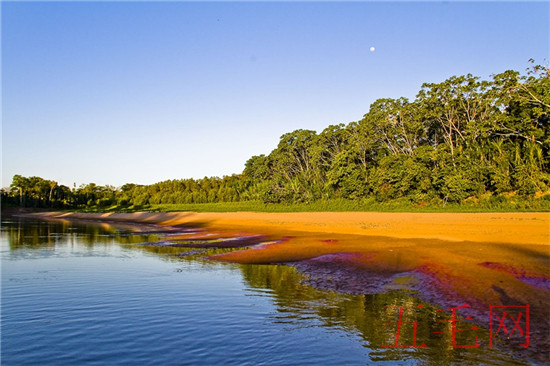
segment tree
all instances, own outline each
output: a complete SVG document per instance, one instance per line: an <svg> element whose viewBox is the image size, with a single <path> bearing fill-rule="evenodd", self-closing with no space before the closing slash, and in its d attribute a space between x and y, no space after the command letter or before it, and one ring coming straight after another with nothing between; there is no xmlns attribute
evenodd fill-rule
<svg viewBox="0 0 550 366"><path fill-rule="evenodd" d="M10 188L12 188L12 190L17 190L19 194L19 199L20 207L24 207L24 200L23 198L25 193L29 186L29 179L20 175L14 175Z"/></svg>

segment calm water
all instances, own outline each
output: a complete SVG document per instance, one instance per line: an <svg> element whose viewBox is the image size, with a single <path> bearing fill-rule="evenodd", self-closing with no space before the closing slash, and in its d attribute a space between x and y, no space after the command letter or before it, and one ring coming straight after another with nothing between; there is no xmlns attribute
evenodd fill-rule
<svg viewBox="0 0 550 366"><path fill-rule="evenodd" d="M159 240L160 236L153 233L142 235L132 233L131 228L94 224L47 222L3 217L1 241L2 270L1 359L3 365L182 365L244 364L298 365L435 364L522 364L510 359L506 352L489 350L485 347L471 350L449 348L449 335L433 335L440 313L428 305L415 319L419 321L418 342L426 342L430 347L401 349L379 347L394 342L395 328L385 322L396 322L396 312L383 306L417 306L419 301L405 294L349 295L318 290L304 284L303 278L293 267L281 265L242 265L217 263L202 259L204 253L185 256L175 256L191 249L153 247L139 244ZM411 343L412 332L403 332L402 339Z"/></svg>

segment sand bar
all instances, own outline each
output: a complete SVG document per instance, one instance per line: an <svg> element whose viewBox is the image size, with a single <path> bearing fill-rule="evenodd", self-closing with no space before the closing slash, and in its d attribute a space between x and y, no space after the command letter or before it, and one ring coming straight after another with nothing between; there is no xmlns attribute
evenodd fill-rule
<svg viewBox="0 0 550 366"><path fill-rule="evenodd" d="M186 212L164 213L139 212L135 213L70 213L51 212L34 214L45 218L83 219L147 223L163 225L194 225L205 226L217 229L238 230L268 234L284 234L290 232L302 232L336 234L346 234L413 239L435 239L451 241L489 242L521 244L537 244L550 245L550 213L388 213L364 212L261 213L253 212L218 213L200 213Z"/></svg>

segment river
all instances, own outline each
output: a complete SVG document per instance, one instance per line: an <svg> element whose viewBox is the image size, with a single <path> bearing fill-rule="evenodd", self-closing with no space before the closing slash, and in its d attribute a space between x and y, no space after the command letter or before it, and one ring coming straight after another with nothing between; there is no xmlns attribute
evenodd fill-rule
<svg viewBox="0 0 550 366"><path fill-rule="evenodd" d="M310 287L295 267L288 265L245 265L207 260L204 256L232 249L209 249L206 253L195 249L145 245L162 239L162 228L87 222L43 221L3 216L1 237L2 283L2 304L1 360L3 365L261 365L362 365L369 364L392 365L443 364L530 364L517 358L517 351L487 347L487 329L478 330L481 347L470 349L452 348L449 333L436 333L449 317L438 309L415 298L413 294L396 291L379 294L344 294ZM395 344L396 326L388 323L397 322L398 310L389 306L417 306L423 304L421 308L405 312L403 322L418 321L417 335L412 327L403 325L400 344L424 343L427 347L381 347ZM476 338L466 332L456 333L460 344L473 343Z"/></svg>

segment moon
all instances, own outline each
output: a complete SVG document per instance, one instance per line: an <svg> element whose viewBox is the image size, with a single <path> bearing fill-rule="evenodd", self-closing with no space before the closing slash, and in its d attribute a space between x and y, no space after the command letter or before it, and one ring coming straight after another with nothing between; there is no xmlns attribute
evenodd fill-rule
<svg viewBox="0 0 550 366"><path fill-rule="evenodd" d="M373 46L372 46L369 48L370 52L374 52L375 51L375 47Z"/></svg>

